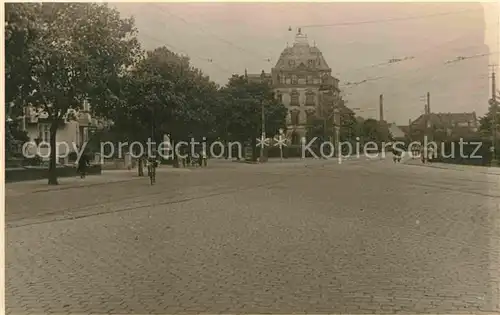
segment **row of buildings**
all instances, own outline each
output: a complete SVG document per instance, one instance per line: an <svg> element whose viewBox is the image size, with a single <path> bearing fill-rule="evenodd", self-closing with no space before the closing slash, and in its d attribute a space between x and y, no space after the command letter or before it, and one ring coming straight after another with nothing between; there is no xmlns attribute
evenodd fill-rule
<svg viewBox="0 0 500 315"><path fill-rule="evenodd" d="M277 95L288 110L287 123L287 137L294 143L299 143L299 139L307 136L307 127L312 117L318 118L333 117L333 125L340 125L338 118L342 115L330 115L331 109L339 113L354 113L345 103L340 96L339 79L332 76L332 70L327 63L321 51L315 46L310 46L306 35L299 29L295 37L295 41L291 47L286 47L282 52L276 64L269 74L263 71L259 74L246 74L249 81L265 80L271 84ZM477 132L479 125L475 112L465 113L432 113L429 106L426 106L426 112L419 117L410 121L408 125L402 126L386 122L383 116L383 106L381 97L380 123L387 125L393 138L404 140L422 140L424 135L432 134L440 138L451 138L470 137Z"/></svg>
<svg viewBox="0 0 500 315"><path fill-rule="evenodd" d="M426 112L412 121L411 119L408 125L402 125L390 124L389 129L394 139L402 141L423 141L426 136L429 141L456 141L460 139L479 139L479 121L475 112L463 113L438 113Z"/></svg>

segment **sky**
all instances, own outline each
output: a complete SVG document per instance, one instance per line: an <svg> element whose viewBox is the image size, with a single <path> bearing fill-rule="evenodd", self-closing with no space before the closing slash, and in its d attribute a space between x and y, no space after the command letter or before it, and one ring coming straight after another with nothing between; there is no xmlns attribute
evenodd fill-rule
<svg viewBox="0 0 500 315"><path fill-rule="evenodd" d="M474 3L112 3L125 16L135 16L139 39L146 50L166 45L172 51L190 56L193 65L201 69L216 82L223 85L233 73L243 74L246 68L251 73L269 72L288 43L292 45L298 26L307 35L311 45L316 45L322 52L334 75L339 79L348 106L355 109L360 116L378 118L378 103L380 94L384 94L384 119L403 125L423 114L425 94L429 91L431 95L431 111L436 112L476 112L479 116L486 112L490 89L488 65L498 60L498 5ZM384 65L389 59L415 57L396 64ZM445 63L460 56L467 57L476 56L459 62ZM358 82L368 80L360 85L349 85L349 82ZM388 18L397 21L387 22Z"/></svg>

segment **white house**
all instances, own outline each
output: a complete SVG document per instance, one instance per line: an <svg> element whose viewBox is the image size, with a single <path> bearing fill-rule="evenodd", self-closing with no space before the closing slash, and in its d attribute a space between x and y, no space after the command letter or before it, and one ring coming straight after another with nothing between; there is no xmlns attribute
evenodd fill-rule
<svg viewBox="0 0 500 315"><path fill-rule="evenodd" d="M82 110L79 111L69 110L65 116L64 122L57 131L56 136L56 142L58 145L58 155L60 157L57 163L64 164L69 162L69 154L77 150L86 142L89 140L89 128L92 124L89 104L85 103ZM38 111L32 107L26 107L22 125L30 140L31 144L25 148L25 155L33 155L37 154L41 156L43 160L49 160L50 152L50 124L47 113Z"/></svg>

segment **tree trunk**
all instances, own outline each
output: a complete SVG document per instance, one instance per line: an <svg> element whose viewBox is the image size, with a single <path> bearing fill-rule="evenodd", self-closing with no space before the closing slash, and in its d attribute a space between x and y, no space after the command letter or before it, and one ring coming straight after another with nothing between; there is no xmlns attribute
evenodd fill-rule
<svg viewBox="0 0 500 315"><path fill-rule="evenodd" d="M257 137L252 137L251 143L252 149L252 160L253 162L257 161L258 157L258 152L260 152L260 147L257 147ZM264 145L262 142L261 145Z"/></svg>
<svg viewBox="0 0 500 315"><path fill-rule="evenodd" d="M172 167L177 168L181 167L180 166L179 162L179 158L175 149L175 144L173 132L171 132L170 135L170 139L172 151ZM189 152L190 154L193 152ZM181 137L180 139L182 139Z"/></svg>
<svg viewBox="0 0 500 315"><path fill-rule="evenodd" d="M56 162L57 160L57 156L56 137L58 125L58 119L54 119L50 127L50 160L49 165L48 184L51 185L58 185L57 172Z"/></svg>

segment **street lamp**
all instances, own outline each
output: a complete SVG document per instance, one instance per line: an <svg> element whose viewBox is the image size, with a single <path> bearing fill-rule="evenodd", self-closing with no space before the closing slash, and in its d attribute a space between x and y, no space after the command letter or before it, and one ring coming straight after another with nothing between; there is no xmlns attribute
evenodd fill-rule
<svg viewBox="0 0 500 315"><path fill-rule="evenodd" d="M265 126L265 116L264 99L264 95L262 95L261 100L261 136L260 157L260 163L264 162L265 158L264 145L266 139ZM265 74L264 70L262 70L260 78L262 83L266 82L265 81Z"/></svg>

